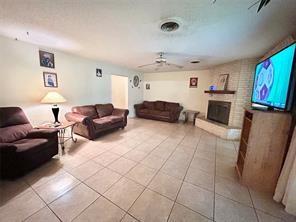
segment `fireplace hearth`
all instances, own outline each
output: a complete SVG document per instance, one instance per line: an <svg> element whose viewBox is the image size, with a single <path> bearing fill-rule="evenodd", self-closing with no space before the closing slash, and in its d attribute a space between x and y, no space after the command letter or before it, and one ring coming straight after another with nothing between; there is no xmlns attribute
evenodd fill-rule
<svg viewBox="0 0 296 222"><path fill-rule="evenodd" d="M228 125L229 121L230 112L231 106L231 102L219 101L213 100L209 100L208 106L207 119L215 121L223 124Z"/></svg>

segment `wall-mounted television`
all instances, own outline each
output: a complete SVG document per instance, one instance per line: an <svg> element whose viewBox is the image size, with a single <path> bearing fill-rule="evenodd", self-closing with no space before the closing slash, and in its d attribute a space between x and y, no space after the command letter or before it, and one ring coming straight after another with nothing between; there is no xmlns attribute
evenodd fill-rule
<svg viewBox="0 0 296 222"><path fill-rule="evenodd" d="M253 88L252 97L252 103L262 105L270 109L276 109L288 111L290 110L293 102L293 98L295 85L295 75L294 71L295 61L295 53L296 43L294 43L285 48L256 65L255 71Z"/></svg>

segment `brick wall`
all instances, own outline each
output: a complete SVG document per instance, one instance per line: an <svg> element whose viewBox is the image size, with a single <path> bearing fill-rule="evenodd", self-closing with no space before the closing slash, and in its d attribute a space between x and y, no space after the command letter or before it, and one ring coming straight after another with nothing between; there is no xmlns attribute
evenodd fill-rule
<svg viewBox="0 0 296 222"><path fill-rule="evenodd" d="M243 59L245 60L241 60L241 64L240 77L238 82L238 86L237 88L235 105L234 109L234 113L232 121L234 121L231 123L235 126L241 127L242 125L244 113L244 109L251 106L251 100L253 83L254 73L255 67L258 61L258 59Z"/></svg>

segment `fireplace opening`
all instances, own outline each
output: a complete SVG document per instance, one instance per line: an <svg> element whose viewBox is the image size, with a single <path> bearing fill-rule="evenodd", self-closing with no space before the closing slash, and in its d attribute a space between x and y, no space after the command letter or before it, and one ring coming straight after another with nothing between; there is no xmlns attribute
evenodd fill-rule
<svg viewBox="0 0 296 222"><path fill-rule="evenodd" d="M229 121L230 111L231 106L231 102L219 101L213 100L209 100L208 106L207 119L215 121L223 124L228 125Z"/></svg>

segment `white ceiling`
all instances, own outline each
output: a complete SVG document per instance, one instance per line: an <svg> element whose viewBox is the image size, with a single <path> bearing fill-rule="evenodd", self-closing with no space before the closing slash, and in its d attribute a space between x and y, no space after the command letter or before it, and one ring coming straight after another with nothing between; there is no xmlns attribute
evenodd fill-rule
<svg viewBox="0 0 296 222"><path fill-rule="evenodd" d="M11 37L43 46L62 50L90 58L109 62L145 72L153 72L155 69L138 69L137 66L148 63L152 63L156 57L156 53L161 51L166 52L168 61L184 66L183 70L191 70L200 69L241 58L248 58L260 56L286 36L296 30L296 0L271 0L270 4L257 14L257 5L248 11L248 7L257 0L216 0L216 4L212 4L212 0L0 0L0 35ZM179 21L181 25L180 29L173 33L165 33L159 30L160 22L168 18L173 18ZM198 58L202 63L193 65L188 62ZM173 71L178 69L172 67L162 71ZM25 33L29 31L29 36Z"/></svg>

